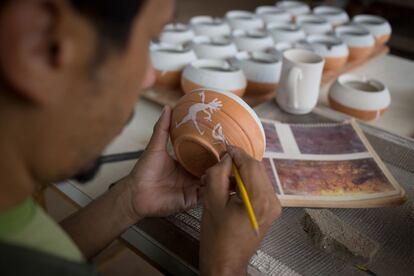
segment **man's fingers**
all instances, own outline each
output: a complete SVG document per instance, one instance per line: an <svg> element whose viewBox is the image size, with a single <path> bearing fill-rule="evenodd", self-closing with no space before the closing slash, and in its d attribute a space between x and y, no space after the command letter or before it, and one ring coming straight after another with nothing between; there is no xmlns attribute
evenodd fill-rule
<svg viewBox="0 0 414 276"><path fill-rule="evenodd" d="M169 106L165 106L161 115L154 127L153 134L147 147L147 150L154 150L156 151L161 150L165 150L168 142L169 136L169 132L171 117L171 109Z"/></svg>
<svg viewBox="0 0 414 276"><path fill-rule="evenodd" d="M206 186L205 197L204 201L209 207L213 208L217 206L221 208L226 205L229 197L229 187L230 183L229 178L231 176L232 158L227 154L225 154L219 163L207 170L205 180Z"/></svg>

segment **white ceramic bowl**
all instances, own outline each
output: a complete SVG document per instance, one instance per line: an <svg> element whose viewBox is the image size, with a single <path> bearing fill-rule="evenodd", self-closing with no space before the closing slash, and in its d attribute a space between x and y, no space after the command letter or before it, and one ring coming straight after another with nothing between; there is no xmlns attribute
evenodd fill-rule
<svg viewBox="0 0 414 276"><path fill-rule="evenodd" d="M169 24L165 26L159 38L160 42L171 43L185 43L192 40L193 39L195 35L193 31L188 25L179 23L175 23L177 24Z"/></svg>
<svg viewBox="0 0 414 276"><path fill-rule="evenodd" d="M296 42L305 39L306 35L303 29L300 27L294 24L279 22L272 22L267 25L267 30L268 32L272 37L275 42L275 43L282 42Z"/></svg>
<svg viewBox="0 0 414 276"><path fill-rule="evenodd" d="M236 46L234 42L230 38L226 37L215 37L213 38L205 36L199 36L194 38L191 44L198 58L205 59L226 59L234 57L238 51Z"/></svg>
<svg viewBox="0 0 414 276"><path fill-rule="evenodd" d="M261 51L273 46L274 42L271 36L267 32L258 29L254 30L247 30L249 31L239 29L232 32L232 38L237 47L241 51Z"/></svg>
<svg viewBox="0 0 414 276"><path fill-rule="evenodd" d="M228 11L225 16L226 19L232 29L241 29L246 30L259 29L264 27L264 22L260 17L253 13L248 11L238 10L231 10L233 11Z"/></svg>
<svg viewBox="0 0 414 276"><path fill-rule="evenodd" d="M340 38L348 45L349 51L349 60L358 60L367 58L371 55L375 48L375 39L373 35L367 30L357 25L342 25L344 26L339 26L335 28L335 32L336 36Z"/></svg>
<svg viewBox="0 0 414 276"><path fill-rule="evenodd" d="M289 23L291 20L291 16L286 10L278 8L274 6L258 6L255 11L258 16L262 18L265 23L265 24L273 22L284 22Z"/></svg>
<svg viewBox="0 0 414 276"><path fill-rule="evenodd" d="M313 9L313 14L317 15L326 19L334 27L345 24L345 23L349 22L349 17L345 10L342 9L337 7L331 6L321 5L323 6L318 6Z"/></svg>
<svg viewBox="0 0 414 276"><path fill-rule="evenodd" d="M273 47L266 49L266 53L270 53L275 55L282 60L283 56L283 54L286 50L293 49L303 49L307 50L314 51L311 45L304 40L302 40L294 43L286 42L280 42L276 43Z"/></svg>
<svg viewBox="0 0 414 276"><path fill-rule="evenodd" d="M337 70L344 66L346 63L349 55L349 51L347 46L340 38L330 35L310 35L306 39L316 53L325 58L324 70Z"/></svg>
<svg viewBox="0 0 414 276"><path fill-rule="evenodd" d="M306 14L310 13L310 7L306 3L298 1L280 1L276 3L276 7L283 9L289 12L291 15L293 19L297 16L302 14Z"/></svg>
<svg viewBox="0 0 414 276"><path fill-rule="evenodd" d="M186 66L183 72L181 80L182 87L184 92L187 93L196 89L203 88L219 89L229 91L241 97L244 94L247 84L246 78L243 72L240 68L233 66L228 62L223 60L209 59L200 59L193 62Z"/></svg>
<svg viewBox="0 0 414 276"><path fill-rule="evenodd" d="M379 16L371 15L358 15L353 18L353 22L362 26L368 30L373 34L376 39L377 44L380 45L385 44L390 39L392 30L391 31L391 26L387 20L386 19Z"/></svg>
<svg viewBox="0 0 414 276"><path fill-rule="evenodd" d="M391 102L391 99L389 91L385 85L378 80L367 78L363 76L350 74L344 74L339 77L330 89L328 98L331 106L334 109L360 119L365 120L372 120L381 116L388 108Z"/></svg>
<svg viewBox="0 0 414 276"><path fill-rule="evenodd" d="M305 14L306 15L301 15L297 16L296 20L296 24L302 27L306 34L310 35L313 34L326 34L330 33L333 29L332 25L325 19L321 17L315 15L311 15Z"/></svg>
<svg viewBox="0 0 414 276"><path fill-rule="evenodd" d="M228 36L231 34L231 29L227 22L220 18L216 18L209 16L196 16L191 18L190 25L196 35L202 35L211 37L215 37Z"/></svg>

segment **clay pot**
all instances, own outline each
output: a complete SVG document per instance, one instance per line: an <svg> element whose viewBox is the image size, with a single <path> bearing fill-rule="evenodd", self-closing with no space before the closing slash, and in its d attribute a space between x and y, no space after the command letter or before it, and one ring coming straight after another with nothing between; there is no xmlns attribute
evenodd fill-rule
<svg viewBox="0 0 414 276"><path fill-rule="evenodd" d="M246 11L238 10L234 10L226 13L225 17L227 21L232 29L239 29L246 30L259 29L264 27L264 21L259 17L253 13Z"/></svg>
<svg viewBox="0 0 414 276"><path fill-rule="evenodd" d="M240 68L233 66L228 62L223 60L205 59L199 59L201 60L194 61L185 67L182 76L181 83L183 91L186 93L199 88L208 88L229 91L240 97L244 95L247 84L245 76Z"/></svg>
<svg viewBox="0 0 414 276"><path fill-rule="evenodd" d="M333 29L332 25L325 19L321 17L314 15L299 15L296 20L296 24L300 26L305 32L305 33L309 35L316 34L326 34L330 33Z"/></svg>
<svg viewBox="0 0 414 276"><path fill-rule="evenodd" d="M331 6L321 5L323 6L318 6L313 9L313 14L324 18L334 27L336 27L344 24L348 22L349 22L349 17L345 10L342 9L337 7Z"/></svg>
<svg viewBox="0 0 414 276"><path fill-rule="evenodd" d="M194 37L195 35L192 29L187 25L179 23L175 23L177 24L170 24L166 25L159 38L160 42L170 43L177 44L182 44L191 41Z"/></svg>
<svg viewBox="0 0 414 276"><path fill-rule="evenodd" d="M333 70L337 70L343 67L346 63L349 55L349 51L347 46L341 39L334 36L326 35L311 35L307 37L307 41L312 47L315 52L321 56L324 57L325 61L324 70L327 71Z"/></svg>
<svg viewBox="0 0 414 276"><path fill-rule="evenodd" d="M226 59L234 57L238 51L236 46L234 42L230 38L226 37L216 37L212 38L205 36L198 36L191 41L191 46L194 50L198 58L203 59Z"/></svg>
<svg viewBox="0 0 414 276"><path fill-rule="evenodd" d="M375 39L373 35L367 30L359 26L355 25L343 25L345 26L340 26L335 29L335 33L337 37L341 38L347 45L349 49L349 60L359 60L368 58L373 52L375 48Z"/></svg>
<svg viewBox="0 0 414 276"><path fill-rule="evenodd" d="M306 38L306 35L303 29L295 24L279 22L272 22L267 25L267 30L270 35L271 35L275 43L282 42L296 42Z"/></svg>
<svg viewBox="0 0 414 276"><path fill-rule="evenodd" d="M170 88L175 88L180 86L181 73L184 67L192 61L196 60L196 56L193 50L188 47L184 47L178 44L158 43L160 44L152 44L150 47L150 55L151 61L155 71L156 79L156 85L164 86Z"/></svg>
<svg viewBox="0 0 414 276"><path fill-rule="evenodd" d="M331 107L336 110L350 115L363 120L372 120L380 117L389 107L391 100L389 91L385 85L378 80L368 79L363 76L348 74L344 74L337 79L330 89L328 98Z"/></svg>
<svg viewBox="0 0 414 276"><path fill-rule="evenodd" d="M252 97L260 97L271 94L277 91L281 72L282 63L280 58L275 54L267 53L257 51L259 52L239 52L234 60L234 64L242 69L247 79L247 87L245 96Z"/></svg>
<svg viewBox="0 0 414 276"><path fill-rule="evenodd" d="M191 18L190 23L191 27L196 35L200 36L217 37L228 36L232 33L230 27L227 22L220 18L216 18L209 16L196 16Z"/></svg>
<svg viewBox="0 0 414 276"><path fill-rule="evenodd" d="M310 13L310 7L306 4L302 2L296 1L279 1L278 3L277 1L276 7L286 10L291 16L294 21L298 15L306 14Z"/></svg>
<svg viewBox="0 0 414 276"><path fill-rule="evenodd" d="M171 127L170 131L171 139L177 159L186 170L195 176L200 177L205 173L207 169L214 165L219 161L221 156L226 152L226 145L229 144L243 148L246 152L256 159L261 160L263 156L265 148L265 138L264 131L259 119L253 110L240 98L231 93L218 90L213 90L204 88L195 90L183 96L179 101L173 110Z"/></svg>
<svg viewBox="0 0 414 276"><path fill-rule="evenodd" d="M373 34L376 40L376 44L379 45L383 45L388 42L391 36L391 26L387 20L386 19L379 16L369 15L358 15L354 17L352 21L357 24L361 25Z"/></svg>
<svg viewBox="0 0 414 276"><path fill-rule="evenodd" d="M285 10L278 8L274 6L258 6L255 11L258 16L261 17L265 24L271 23L272 22L281 22L290 23L291 19L291 15Z"/></svg>
<svg viewBox="0 0 414 276"><path fill-rule="evenodd" d="M283 54L286 50L293 49L303 49L311 51L314 51L311 45L305 40L301 40L301 41L293 43L287 42L280 42L276 43L273 47L266 49L266 51L265 52L276 55L279 59L283 60Z"/></svg>
<svg viewBox="0 0 414 276"><path fill-rule="evenodd" d="M273 46L274 42L271 36L265 31L260 30L256 29L257 30L252 30L246 31L241 29L232 31L232 38L237 47L241 51L261 51Z"/></svg>

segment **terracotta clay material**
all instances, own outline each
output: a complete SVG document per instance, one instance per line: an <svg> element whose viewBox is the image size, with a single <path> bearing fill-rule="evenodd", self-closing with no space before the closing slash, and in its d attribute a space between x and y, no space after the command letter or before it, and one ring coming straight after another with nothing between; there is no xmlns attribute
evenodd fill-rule
<svg viewBox="0 0 414 276"><path fill-rule="evenodd" d="M376 44L379 45L383 45L387 43L390 39L391 38L391 34L385 34L381 36L375 38L376 40Z"/></svg>
<svg viewBox="0 0 414 276"><path fill-rule="evenodd" d="M347 55L346 57L327 57L325 58L325 62L324 71L338 70L343 67L346 63L348 59Z"/></svg>
<svg viewBox="0 0 414 276"><path fill-rule="evenodd" d="M197 89L183 96L173 110L171 127L170 131L171 139L177 159L184 168L192 174L198 177L202 176L206 170L218 162L220 157L225 153L227 144L234 145L242 148L249 154L257 160L261 160L263 156L265 147L265 138L263 128L257 116L251 108L238 97L228 92L206 89Z"/></svg>
<svg viewBox="0 0 414 276"><path fill-rule="evenodd" d="M373 52L375 48L376 47L349 47L349 60L360 60L368 58Z"/></svg>
<svg viewBox="0 0 414 276"><path fill-rule="evenodd" d="M181 72L182 71L175 71L163 72L159 70L155 69L154 69L156 80L155 85L160 86L171 88L177 88L180 86Z"/></svg>
<svg viewBox="0 0 414 276"><path fill-rule="evenodd" d="M356 109L345 106L337 102L333 99L330 97L328 97L329 103L331 107L335 110L348 114L356 118L363 120L373 120L379 117L383 114L388 110L388 107L383 109L374 111L370 110L370 111Z"/></svg>
<svg viewBox="0 0 414 276"><path fill-rule="evenodd" d="M261 83L252 81L248 81L245 96L249 97L254 96L261 96L266 95L272 93L272 94L276 92L278 87L278 83L273 83L275 84L269 83Z"/></svg>
<svg viewBox="0 0 414 276"><path fill-rule="evenodd" d="M200 85L193 82L185 78L182 78L181 83L182 88L184 92L184 93L188 93L194 90L198 89L203 88L203 85ZM243 89L228 90L231 92L240 97L241 97L245 94L245 90L247 89L241 88Z"/></svg>

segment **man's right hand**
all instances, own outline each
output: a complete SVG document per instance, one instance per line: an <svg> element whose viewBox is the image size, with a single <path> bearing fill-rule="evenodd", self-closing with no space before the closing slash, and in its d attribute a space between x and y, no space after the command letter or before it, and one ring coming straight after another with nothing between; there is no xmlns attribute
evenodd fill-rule
<svg viewBox="0 0 414 276"><path fill-rule="evenodd" d="M204 210L201 225L200 250L200 270L202 275L245 275L248 263L251 257L257 249L266 232L275 219L281 215L281 206L262 164L247 154L239 148L230 146L220 162L208 170L205 177L206 192L203 199L204 203ZM256 236L248 217L246 209L238 196L230 196L230 178L232 174L232 162L234 162L239 171L248 193L260 228L260 235Z"/></svg>

